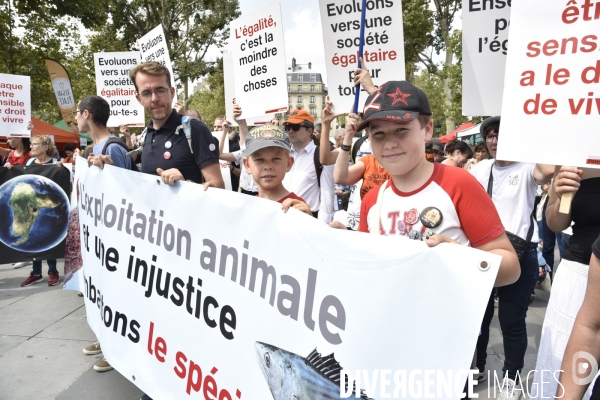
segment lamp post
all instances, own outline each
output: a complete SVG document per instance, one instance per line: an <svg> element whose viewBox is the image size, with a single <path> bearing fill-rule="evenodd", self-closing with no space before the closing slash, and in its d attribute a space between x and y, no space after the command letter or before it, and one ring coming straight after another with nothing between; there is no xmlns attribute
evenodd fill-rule
<svg viewBox="0 0 600 400"><path fill-rule="evenodd" d="M440 133L442 125L441 125L439 121L437 121L435 125L435 129L436 137L438 137Z"/></svg>

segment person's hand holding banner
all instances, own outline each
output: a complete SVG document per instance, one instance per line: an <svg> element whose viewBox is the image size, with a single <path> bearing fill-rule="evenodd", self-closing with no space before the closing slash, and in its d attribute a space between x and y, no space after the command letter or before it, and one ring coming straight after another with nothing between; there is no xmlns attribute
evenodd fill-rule
<svg viewBox="0 0 600 400"><path fill-rule="evenodd" d="M296 199L289 198L285 200L284 200L281 207L284 212L287 212L290 207L302 212L312 217L313 215L308 205L304 202Z"/></svg>

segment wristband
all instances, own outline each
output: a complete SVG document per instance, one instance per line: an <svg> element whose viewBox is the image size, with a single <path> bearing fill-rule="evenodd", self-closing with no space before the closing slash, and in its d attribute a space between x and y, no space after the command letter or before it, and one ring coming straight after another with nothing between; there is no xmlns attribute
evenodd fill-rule
<svg viewBox="0 0 600 400"><path fill-rule="evenodd" d="M342 144L340 147L341 150L344 151L350 151L351 149L351 145L348 145Z"/></svg>

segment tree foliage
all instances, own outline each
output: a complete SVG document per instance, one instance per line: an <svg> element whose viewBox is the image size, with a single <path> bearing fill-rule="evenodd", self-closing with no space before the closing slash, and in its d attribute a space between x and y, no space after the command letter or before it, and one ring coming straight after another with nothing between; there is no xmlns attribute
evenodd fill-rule
<svg viewBox="0 0 600 400"><path fill-rule="evenodd" d="M223 65L223 59L219 58L205 81L206 87L191 96L187 105L187 109L194 109L200 112L205 122L210 126L216 117L226 114L225 105L224 80Z"/></svg>

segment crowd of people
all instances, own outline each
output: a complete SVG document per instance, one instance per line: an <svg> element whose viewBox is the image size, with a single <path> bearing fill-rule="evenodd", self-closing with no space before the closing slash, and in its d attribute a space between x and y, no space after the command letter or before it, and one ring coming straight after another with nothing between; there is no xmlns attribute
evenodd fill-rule
<svg viewBox="0 0 600 400"><path fill-rule="evenodd" d="M600 198L600 170L497 160L501 117L488 118L479 127L483 141L472 148L457 139L443 146L433 135L432 114L426 94L408 81L390 81L376 88L365 67L356 71L353 80L369 94L362 114L348 113L344 128L336 131L330 142L331 124L341 114L334 114L329 99L318 125L307 110L292 110L281 127L275 121L249 130L243 116L243 104L235 105L234 116L240 132L231 130L231 124L224 116L214 120L213 130L222 134L216 140L197 110L187 110L179 102L172 108L175 90L170 84L170 71L158 62L138 64L129 72L140 102L151 119L142 135L130 135L127 126L120 127L124 140L119 140L106 126L110 112L108 103L98 95L81 98L75 116L79 129L88 133L95 143L83 153L89 164L102 168L107 164L159 176L164 184L175 185L179 181L193 182L207 188L224 188L219 159L229 161L234 192L279 202L284 211L294 208L335 228L423 241L430 247L443 243L468 246L503 256L493 290L490 294L473 360L479 382L485 380L489 329L497 306L505 354L499 399L518 399L522 394L520 377L528 344L526 317L535 285L552 280L552 290L542 334L536 370L564 370L559 385L536 374L534 380L538 389L530 392L533 397L552 397L565 387L565 398L581 398L584 388L575 384L571 372L571 356L581 349L600 357L597 289L600 284L600 213L595 206ZM10 138L11 151L0 150L5 168L17 165L61 163L51 139L36 135L30 139ZM562 231L572 228L572 235L562 254L559 269L554 273L554 240L563 249ZM37 261L23 287L42 281L41 262ZM575 193L569 214L560 213L561 198L564 193ZM56 260L48 260L50 285L59 283ZM65 147L65 162L73 162L79 150ZM84 348L86 354L101 353L100 342ZM105 358L94 368L102 372L112 368ZM227 140L229 151L223 152Z"/></svg>

